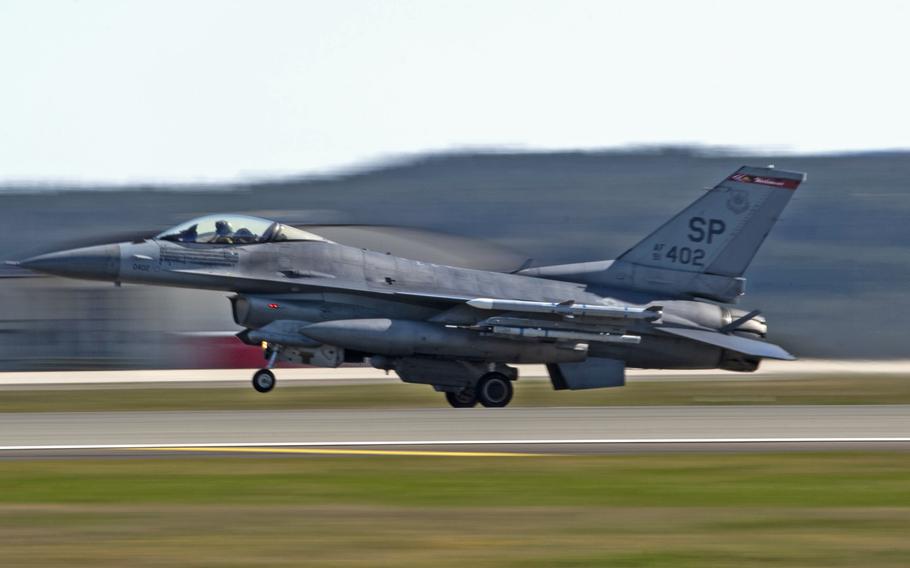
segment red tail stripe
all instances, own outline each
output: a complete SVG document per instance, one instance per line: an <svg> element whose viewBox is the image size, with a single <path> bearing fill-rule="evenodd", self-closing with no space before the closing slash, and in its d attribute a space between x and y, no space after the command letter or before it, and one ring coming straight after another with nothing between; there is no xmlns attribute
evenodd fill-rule
<svg viewBox="0 0 910 568"><path fill-rule="evenodd" d="M754 175L739 173L735 173L728 178L728 181L732 181L740 183L751 183L788 189L795 190L801 182L800 180L767 176Z"/></svg>

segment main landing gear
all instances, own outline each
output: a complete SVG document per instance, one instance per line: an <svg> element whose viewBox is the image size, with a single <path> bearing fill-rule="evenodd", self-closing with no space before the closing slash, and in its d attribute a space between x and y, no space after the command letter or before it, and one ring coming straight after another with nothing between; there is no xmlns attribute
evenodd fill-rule
<svg viewBox="0 0 910 568"><path fill-rule="evenodd" d="M508 405L513 396L513 389L512 382L503 374L496 372L491 372L482 376L475 388L476 395L479 402L485 407L504 407Z"/></svg>
<svg viewBox="0 0 910 568"><path fill-rule="evenodd" d="M465 389L457 392L446 392L445 395L447 402L454 408L470 408L476 406L477 402L477 399L473 390L471 389Z"/></svg>
<svg viewBox="0 0 910 568"><path fill-rule="evenodd" d="M482 406L490 408L507 406L512 399L514 391L511 380L502 373L490 372L483 375L477 382L473 389L467 388L457 392L445 392L447 402L454 408L467 408L474 407L479 402Z"/></svg>
<svg viewBox="0 0 910 568"><path fill-rule="evenodd" d="M260 369L253 374L252 381L252 385L255 390L260 393L267 393L274 389L277 381L275 375L271 370L276 364L279 352L277 348L273 348L268 357L268 362L266 368Z"/></svg>

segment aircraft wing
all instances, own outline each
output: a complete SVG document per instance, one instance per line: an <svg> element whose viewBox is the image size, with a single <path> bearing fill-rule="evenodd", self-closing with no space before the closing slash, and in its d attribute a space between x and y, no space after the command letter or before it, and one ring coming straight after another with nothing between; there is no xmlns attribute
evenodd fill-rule
<svg viewBox="0 0 910 568"><path fill-rule="evenodd" d="M734 335L729 335L713 331L687 328L659 327L659 331L712 345L747 355L764 358L787 360L796 360L794 356L779 346L761 341Z"/></svg>

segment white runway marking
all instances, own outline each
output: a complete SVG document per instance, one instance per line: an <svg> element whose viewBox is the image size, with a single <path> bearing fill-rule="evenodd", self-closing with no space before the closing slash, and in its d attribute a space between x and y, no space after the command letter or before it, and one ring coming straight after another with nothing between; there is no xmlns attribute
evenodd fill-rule
<svg viewBox="0 0 910 568"><path fill-rule="evenodd" d="M432 457L541 457L548 454L520 452L459 451L431 450L381 449L312 447L308 448L296 447L291 448L283 447L206 447L167 447L145 448L130 448L134 451L159 452L216 453L256 453L279 454L340 455L381 456L409 456Z"/></svg>
<svg viewBox="0 0 910 568"><path fill-rule="evenodd" d="M472 440L342 441L310 442L198 442L123 444L34 445L20 445L0 446L0 451L83 450L131 449L226 448L234 448L335 447L396 446L445 446L496 445L557 445L614 444L741 444L764 443L910 443L910 437L779 437L777 438L636 438L614 439L552 439Z"/></svg>

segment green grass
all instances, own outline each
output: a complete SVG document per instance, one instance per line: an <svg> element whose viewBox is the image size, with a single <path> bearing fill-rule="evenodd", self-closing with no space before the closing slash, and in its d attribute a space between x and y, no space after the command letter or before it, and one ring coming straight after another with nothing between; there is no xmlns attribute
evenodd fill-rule
<svg viewBox="0 0 910 568"><path fill-rule="evenodd" d="M445 407L443 396L425 385L389 384L333 386L281 386L279 378L279 388L265 395L254 392L250 387L222 388L108 388L41 390L0 390L0 412L37 411L170 410L275 409ZM520 406L775 404L910 404L910 377L886 375L849 375L809 376L760 380L728 378L722 379L660 382L634 381L622 388L581 391L553 391L547 381L517 381L513 405Z"/></svg>
<svg viewBox="0 0 910 568"><path fill-rule="evenodd" d="M194 458L149 459L138 453L131 459L101 460L25 460L0 463L0 503L73 503L96 504L141 503L201 504L350 505L428 507L603 506L685 506L910 507L910 453L723 454L610 456L563 456L488 458L444 457L323 457L310 459Z"/></svg>
<svg viewBox="0 0 910 568"><path fill-rule="evenodd" d="M0 461L0 562L5 566L461 566L570 567L593 566L647 567L754 566L908 566L910 558L910 453L859 452L851 453L779 453L528 457L518 458L362 457L201 457Z"/></svg>

